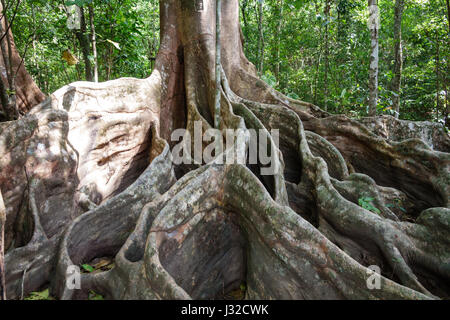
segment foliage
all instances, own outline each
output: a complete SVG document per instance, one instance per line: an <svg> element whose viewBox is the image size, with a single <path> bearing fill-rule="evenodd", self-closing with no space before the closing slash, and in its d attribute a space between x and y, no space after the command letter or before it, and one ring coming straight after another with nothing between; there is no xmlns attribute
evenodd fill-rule
<svg viewBox="0 0 450 320"><path fill-rule="evenodd" d="M339 0L331 1L330 17L326 16L324 12L326 1L294 0L265 0L263 29L266 51L264 64L265 69L261 71L262 77L266 82L288 95L294 94L301 99L322 106L327 102L328 110L334 113L343 113L353 117L367 116L368 78L370 43L369 31L367 27L368 12L367 1L349 0ZM400 119L441 121L445 113L445 106L449 80L449 58L450 52L447 14L444 1L434 0L406 0L402 24L404 59ZM380 0L381 29L380 34L379 114L395 115L392 109L392 93L390 86L393 77L394 49L393 30L395 1ZM257 0L241 0L241 16L245 41L245 52L250 61L259 66L257 47L258 37ZM329 73L325 74L325 26L328 27L329 49ZM276 51L279 46L280 52L280 71L279 78L267 78L268 74L275 75ZM282 28L279 43L276 28L280 20L279 9L283 2ZM436 70L436 54L439 46L439 56L438 74ZM328 100L325 94L325 76L328 80ZM437 96L439 96L439 108L437 108ZM436 81L440 84L439 95Z"/></svg>
<svg viewBox="0 0 450 320"><path fill-rule="evenodd" d="M368 15L367 2L355 0L328 0L331 6L329 16L325 10L326 0L264 0L263 5L263 22L261 26L264 37L264 70L259 70L264 81L292 98L305 100L321 106L327 105L328 111L358 117L367 116L368 79L370 40L367 24ZM32 0L22 2L13 27L16 43L28 69L41 89L48 94L68 83L84 79L84 63L79 45L73 31L67 27L67 16L64 5L92 6L94 11L94 23L96 32L99 70L99 80L104 81L121 77L146 77L151 73L159 44L159 3L155 0L66 0ZM404 55L404 63L401 98L400 117L404 119L442 121L448 110L448 93L450 62L449 29L445 1L439 0L406 0L402 26ZM390 85L393 78L394 47L393 30L395 1L379 0L381 18L380 41L379 99L378 114L394 115ZM261 58L258 51L259 35L258 0L240 0L240 12L244 41L244 50L250 61L259 67ZM67 63L61 58L67 50L79 63ZM326 66L325 31L328 35L328 70ZM88 57L93 62L93 54ZM277 75L277 65L280 71Z"/></svg>
<svg viewBox="0 0 450 320"><path fill-rule="evenodd" d="M394 209L398 209L402 211L403 213L407 213L406 209L403 207L402 200L397 198L395 200L394 198L394 203L390 203L386 204L386 207Z"/></svg>
<svg viewBox="0 0 450 320"><path fill-rule="evenodd" d="M362 197L358 199L358 204L363 208L374 213L379 214L381 213L381 211L373 205L374 198L370 197Z"/></svg>
<svg viewBox="0 0 450 320"><path fill-rule="evenodd" d="M104 300L104 297L102 295L98 294L91 290L89 293L88 299L91 300Z"/></svg>
<svg viewBox="0 0 450 320"><path fill-rule="evenodd" d="M40 292L31 292L29 296L24 299L25 300L55 300L54 298L49 295L49 290L48 288Z"/></svg>
<svg viewBox="0 0 450 320"><path fill-rule="evenodd" d="M89 273L93 272L95 270L91 265L87 264L83 264L82 267L83 269Z"/></svg>
<svg viewBox="0 0 450 320"><path fill-rule="evenodd" d="M22 2L13 25L13 32L16 44L22 57L27 69L41 89L48 95L66 84L84 79L84 62L82 58L81 49L73 31L67 27L67 16L64 5L78 5L82 7L92 4L94 11L94 23L96 32L99 70L99 82L122 77L147 77L151 72L153 59L156 55L159 42L159 5L157 0L146 1L142 0L135 1L129 0L81 0L71 1L49 0L31 0ZM69 51L80 63L70 65L62 59L64 51ZM90 34L88 13L86 8L85 12L88 28L87 32ZM93 61L93 54L88 57Z"/></svg>

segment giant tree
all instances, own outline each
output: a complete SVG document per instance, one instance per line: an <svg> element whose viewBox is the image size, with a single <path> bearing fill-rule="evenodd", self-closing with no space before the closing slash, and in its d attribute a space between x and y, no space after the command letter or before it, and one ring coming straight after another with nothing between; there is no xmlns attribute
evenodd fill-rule
<svg viewBox="0 0 450 320"><path fill-rule="evenodd" d="M258 78L256 69L244 56L241 43L238 0L221 1L221 34L220 129L258 129L263 132L277 170L273 175L261 175L266 163L249 164L246 148L237 148L235 156L245 162L230 164L191 162L176 164L171 153L178 144L170 138L175 129L184 128L193 136L198 125L205 130L214 127L215 83L215 0L161 0L160 5L161 41L154 71L149 78L142 80L127 78L101 83L76 82L62 88L22 119L0 126L0 188L3 192L6 208L6 281L8 298L21 297L50 281L54 295L64 299L84 298L91 289L110 298L166 299L220 298L237 289L246 287L246 298L310 299L321 298L343 298L424 299L448 296L450 275L449 149L450 139L439 125L403 121L385 117L357 120L331 115L312 104L291 99L274 90ZM72 268L106 255L116 259L113 270L92 274L81 274L81 289L71 285ZM366 285L375 264L381 269L380 286L372 290ZM236 138L241 147L250 144L247 135ZM279 129L279 145L269 132Z"/></svg>

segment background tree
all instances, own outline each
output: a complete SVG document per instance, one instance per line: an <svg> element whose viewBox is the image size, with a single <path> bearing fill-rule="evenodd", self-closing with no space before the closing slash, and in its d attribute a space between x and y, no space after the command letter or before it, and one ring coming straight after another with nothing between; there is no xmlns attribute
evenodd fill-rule
<svg viewBox="0 0 450 320"><path fill-rule="evenodd" d="M404 0L396 0L395 6L394 21L394 53L395 57L394 62L394 77L392 81L392 88L393 94L392 99L393 103L392 107L395 111L395 117L398 118L400 110L401 83L402 70L403 66L403 57L402 38L402 34L401 30L402 26L402 18L404 7Z"/></svg>
<svg viewBox="0 0 450 320"><path fill-rule="evenodd" d="M5 275L4 254L4 235L6 219L6 215L5 208L1 191L0 192L0 300L6 300L6 286Z"/></svg>
<svg viewBox="0 0 450 320"><path fill-rule="evenodd" d="M98 57L97 53L96 36L94 20L94 11L93 6L91 3L88 7L89 13L91 40L92 51L94 63L94 81L98 83Z"/></svg>
<svg viewBox="0 0 450 320"><path fill-rule="evenodd" d="M378 82L379 60L379 19L378 0L368 0L369 8L369 28L371 32L371 47L370 56L369 79L369 97L368 101L369 115L371 116L375 116L377 112L378 100Z"/></svg>

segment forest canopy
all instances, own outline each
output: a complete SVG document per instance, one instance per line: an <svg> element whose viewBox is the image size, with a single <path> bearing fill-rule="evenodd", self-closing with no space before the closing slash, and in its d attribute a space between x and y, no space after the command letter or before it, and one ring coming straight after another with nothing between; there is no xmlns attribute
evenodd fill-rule
<svg viewBox="0 0 450 320"><path fill-rule="evenodd" d="M240 16L246 57L257 67L258 72L267 83L292 98L298 98L327 108L329 112L357 117L367 115L370 44L370 31L367 24L368 12L366 1L352 0L323 0L319 1L297 0L242 0L240 4ZM400 119L423 120L444 122L448 114L449 58L450 54L448 8L445 0L405 0L401 24L403 53L403 67L400 94ZM112 0L81 0L65 2L83 5L87 22L86 34L92 33L88 18L88 7L92 7L97 46L99 81L128 77L144 78L151 73L159 46L159 2L155 0L146 1ZM82 48L74 32L67 27L67 10L63 5L65 1L43 0L21 1L18 8L11 4L6 12L11 15L17 10L12 28L19 54L23 57L26 68L43 92L48 95L64 85L79 80L86 80ZM394 15L396 0L379 0L380 25L379 38L379 99L377 108L378 114L395 115L392 103L394 92L391 85L394 77L395 44L394 33ZM66 49L81 61L76 65L70 65L61 58ZM95 61L91 48L87 56L92 65Z"/></svg>

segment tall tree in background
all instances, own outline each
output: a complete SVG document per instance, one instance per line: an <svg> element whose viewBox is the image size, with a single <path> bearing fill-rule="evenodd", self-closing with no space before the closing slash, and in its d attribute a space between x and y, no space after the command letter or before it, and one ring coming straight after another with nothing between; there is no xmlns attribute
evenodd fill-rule
<svg viewBox="0 0 450 320"><path fill-rule="evenodd" d="M375 116L377 112L378 96L378 81L379 59L379 19L378 0L368 0L369 10L369 26L371 37L370 67L369 68L369 98L368 102L369 108L369 116Z"/></svg>
<svg viewBox="0 0 450 320"><path fill-rule="evenodd" d="M394 75L391 85L393 106L392 106L395 111L395 117L398 118L400 110L401 81L403 65L402 31L402 18L404 7L404 0L396 0L395 6L394 17L394 57L395 55L393 75Z"/></svg>
<svg viewBox="0 0 450 320"><path fill-rule="evenodd" d="M438 33L436 31L435 38L435 73L436 81L435 80L436 87L436 107L435 111L436 115L436 119L439 119L441 108L441 101L440 94L441 96L440 84L441 80L440 79L440 70L441 58L440 53L441 55L440 46L440 41Z"/></svg>
<svg viewBox="0 0 450 320"><path fill-rule="evenodd" d="M220 114L221 110L220 106L221 98L221 0L216 0L216 19L215 23L216 31L215 62L215 96L214 119L214 128L220 129Z"/></svg>
<svg viewBox="0 0 450 320"><path fill-rule="evenodd" d="M92 49L94 64L94 68L93 73L95 83L96 82L98 82L98 57L97 53L96 34L94 20L94 8L92 3L88 5L89 15L90 25L90 29L91 41Z"/></svg>
<svg viewBox="0 0 450 320"><path fill-rule="evenodd" d="M89 36L87 32L87 27L84 9L84 6L79 6L80 14L80 29L75 29L75 34L77 38L80 45L83 57L84 64L85 70L85 77L86 81L92 81L93 79L92 69L91 62L89 58L90 54L90 43Z"/></svg>
<svg viewBox="0 0 450 320"><path fill-rule="evenodd" d="M263 21L264 14L263 10L264 0L258 0L258 28L259 32L258 43L258 55L259 59L258 64L258 70L262 75L264 71L264 55L265 47L264 34L263 25L264 19Z"/></svg>
<svg viewBox="0 0 450 320"><path fill-rule="evenodd" d="M325 33L324 31L325 36L324 43L325 49L324 58L325 62L324 81L324 97L325 99L324 104L324 108L326 112L328 108L328 102L329 90L328 86L329 70L330 63L329 62L330 49L329 36L330 13L331 5L331 0L325 0L325 6L324 10L325 20Z"/></svg>
<svg viewBox="0 0 450 320"><path fill-rule="evenodd" d="M277 84L279 84L280 71L280 67L281 61L280 62L281 44L281 34L283 23L284 1L285 0L278 0L277 3L279 13L276 32L276 49L275 47L276 53L276 54L275 76L277 81Z"/></svg>
<svg viewBox="0 0 450 320"><path fill-rule="evenodd" d="M446 83L446 98L445 96L446 101L445 116L444 114L445 119L445 123L447 127L450 127L450 116L449 118L450 112L450 106L448 94L448 90L450 85L449 81L450 77L450 59L447 59L447 71L445 79ZM447 40L448 48L450 48L450 0L446 0L446 11L447 15L446 16L447 20L448 28Z"/></svg>
<svg viewBox="0 0 450 320"><path fill-rule="evenodd" d="M6 213L3 199L2 194L0 189L0 300L6 300L5 270L4 259L4 235L6 219Z"/></svg>

